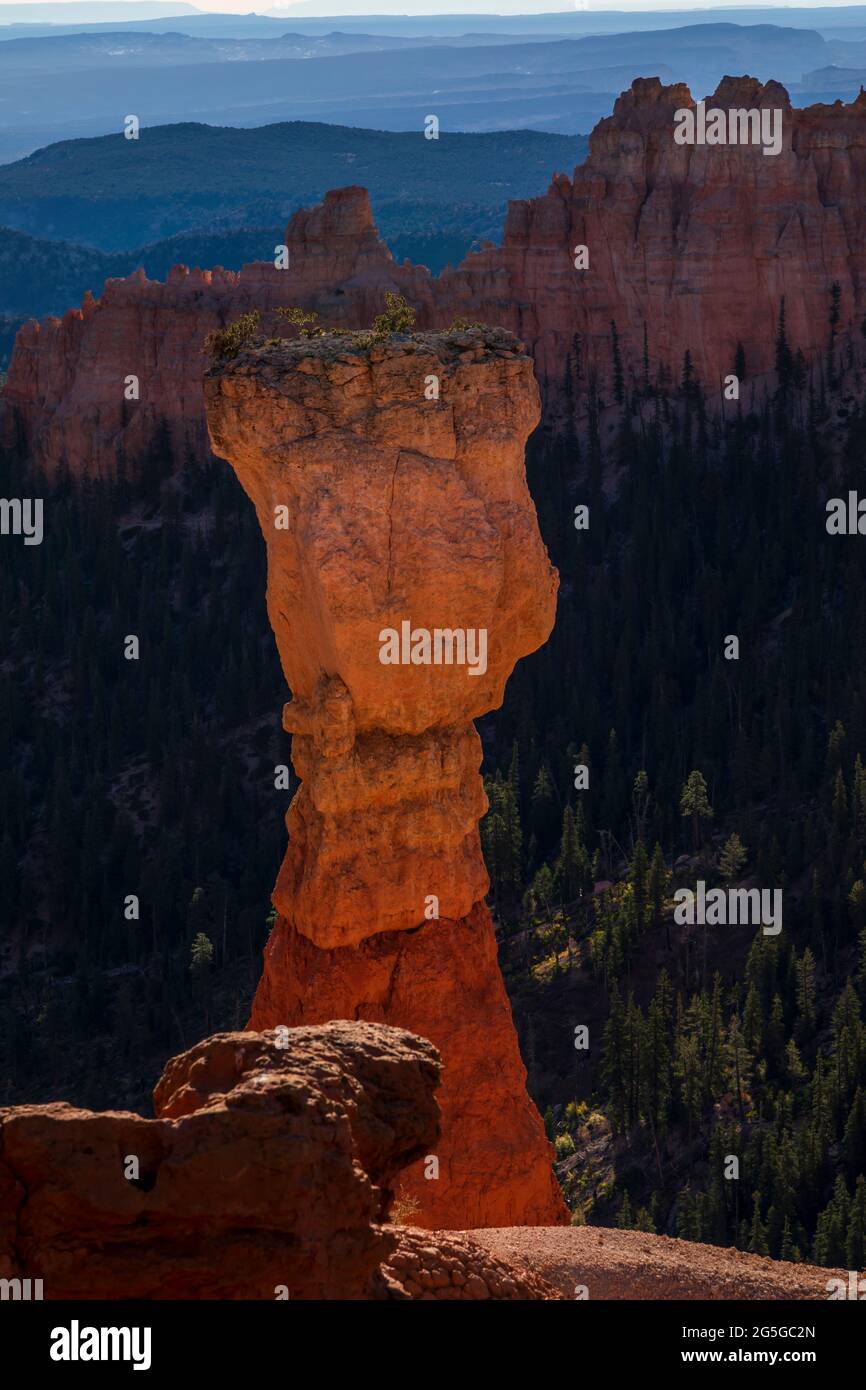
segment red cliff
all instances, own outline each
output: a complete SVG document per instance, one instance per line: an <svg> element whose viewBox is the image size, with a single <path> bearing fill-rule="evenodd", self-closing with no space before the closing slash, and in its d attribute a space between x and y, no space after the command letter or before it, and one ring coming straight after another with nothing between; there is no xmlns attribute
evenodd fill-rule
<svg viewBox="0 0 866 1390"><path fill-rule="evenodd" d="M443 1059L442 1124L435 1176L415 1164L403 1184L422 1224L433 1228L557 1222L567 1215L552 1173L552 1152L525 1089L525 1076L498 963L477 826L486 804L479 773L481 746L472 721L500 703L514 663L546 641L554 621L557 578L549 563L525 480L523 450L540 412L531 361L508 334L477 330L453 334L421 333L372 341L368 333L262 344L210 369L204 383L213 448L229 460L256 507L268 552L268 611L293 699L283 714L302 784L288 812L289 845L273 896L278 913L252 1013L255 1029L356 1017L409 1026L433 1040Z"/></svg>
<svg viewBox="0 0 866 1390"><path fill-rule="evenodd" d="M74 474L114 470L119 452L131 460L154 440L156 424L165 419L177 445L205 454L201 342L208 331L255 306L266 312L280 305L316 306L328 322L352 328L370 322L388 290L400 291L417 307L422 327L447 327L455 315L508 328L527 342L534 356L547 425L557 429L570 413L580 415L590 380L609 393L613 364L611 323L615 324L627 384L643 384L646 359L650 380L678 380L684 353L689 350L697 377L714 393L733 366L737 342L744 344L750 378L773 370L775 331L784 297L789 343L817 362L827 345L831 286L839 285L840 335L853 334L866 314L866 94L852 103L794 109L779 84L727 78L706 105L725 109L766 107L782 111L782 149L774 156L753 145L677 145L673 138L675 110L694 104L687 88L639 78L591 135L589 159L569 177L557 174L545 196L510 204L502 246L483 249L435 279L422 267L396 264L375 232L365 191L347 188L328 195L321 207L297 213L287 229L288 270L257 263L239 273L174 270L165 285L137 276L107 283L101 299L21 331L10 368L2 430L7 441L22 436L50 471L65 460ZM124 400L124 382L132 374L140 379L140 400ZM588 247L588 268L573 266L576 246Z"/></svg>

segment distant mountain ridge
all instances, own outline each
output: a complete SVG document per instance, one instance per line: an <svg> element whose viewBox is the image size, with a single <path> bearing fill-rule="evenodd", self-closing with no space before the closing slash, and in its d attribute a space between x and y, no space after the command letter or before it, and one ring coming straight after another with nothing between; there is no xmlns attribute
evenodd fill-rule
<svg viewBox="0 0 866 1390"><path fill-rule="evenodd" d="M587 138L525 131L478 134L443 133L439 141L426 141L421 133L394 133L312 123L288 123L242 129L188 123L143 129L138 143L119 136L57 143L0 169L0 225L46 240L69 242L106 252L129 251L186 232L203 234L282 226L297 208L320 200L330 187L357 181L369 189L380 229L397 255L417 255L434 269L463 254L473 240L499 236L507 201L543 192L555 171L570 171L586 157ZM254 259L273 258L273 245L259 251Z"/></svg>
<svg viewBox="0 0 866 1390"><path fill-rule="evenodd" d="M357 28L308 31L301 25L228 29L179 26L170 18L148 28L61 33L46 29L29 38L11 30L0 44L4 123L0 133L0 161L14 159L55 140L118 132L125 112L137 113L143 127L193 120L214 125L250 126L297 120L394 131L420 132L429 113L437 114L442 131L482 132L525 128L568 134L589 130L612 110L616 97L636 76L686 82L692 90L712 91L728 73L741 72L786 83L793 93L803 74L832 62L849 64L848 43L802 24L756 23L752 13L750 23L661 21L636 33L623 23L607 33L559 32L515 33L489 26L465 32L367 33ZM847 38L860 41L860 31L853 28Z"/></svg>
<svg viewBox="0 0 866 1390"><path fill-rule="evenodd" d="M413 48L418 41L410 37L332 34L312 36L289 32L260 37L238 38L190 35L170 28L163 32L119 29L106 30L17 37L0 42L0 68L20 71L41 71L55 62L82 67L106 59L114 62L174 64L180 63L274 61L281 58L302 60L322 56L343 56L347 54ZM491 41L479 37L468 41L469 46L481 46ZM448 42L458 47L465 41L457 39Z"/></svg>
<svg viewBox="0 0 866 1390"><path fill-rule="evenodd" d="M299 12L297 7L274 7L259 14L212 14L175 0L117 4L50 4L38 2L25 5L0 5L0 40L26 33L65 33L126 28L156 31L171 17L174 27L184 33L228 37L267 36L288 28L307 35L322 35L337 29L346 34L369 34L416 37L423 34L436 41L472 33L485 41L505 32L523 38L560 36L573 38L596 34L632 33L678 25L724 22L743 24L776 24L815 29L824 34L866 26L866 5L808 6L781 5L716 7L692 10L657 8L637 11L612 8L586 10L564 9L533 14L482 13L471 0L467 0L466 12L427 15L360 13L311 16ZM83 10L97 15L105 9L113 19L81 18ZM152 17L132 18L146 10Z"/></svg>

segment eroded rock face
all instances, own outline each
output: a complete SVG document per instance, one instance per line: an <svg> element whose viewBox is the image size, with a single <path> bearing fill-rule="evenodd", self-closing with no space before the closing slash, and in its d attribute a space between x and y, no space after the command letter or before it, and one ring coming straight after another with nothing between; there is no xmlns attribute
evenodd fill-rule
<svg viewBox="0 0 866 1390"><path fill-rule="evenodd" d="M280 1034L222 1033L170 1062L155 1091L157 1120L117 1111L97 1114L61 1104L0 1109L0 1278L42 1278L45 1298L273 1299L283 1285L291 1298L355 1299L381 1295L372 1281L382 1261L398 1247L396 1228L382 1224L400 1168L435 1146L439 1116L434 1094L440 1066L432 1045L397 1029L347 1022ZM124 1175L131 1155L139 1160L139 1176L131 1181Z"/></svg>
<svg viewBox="0 0 866 1390"><path fill-rule="evenodd" d="M788 342L815 363L827 349L831 286L840 286L838 341L857 341L866 306L866 94L851 103L793 109L781 85L727 77L706 104L727 110L766 107L782 111L782 151L770 158L754 145L678 145L673 141L674 112L695 103L687 87L638 78L591 135L589 157L570 177L558 173L544 196L511 203L501 246L487 246L434 279L424 267L396 263L376 235L365 190L350 187L328 194L322 206L296 214L285 233L291 265L283 272L266 263L247 266L241 272L173 270L164 286L142 275L107 282L101 299L21 330L10 367L1 432L8 442L20 435L50 473L65 459L73 475L114 471L119 449L130 462L153 442L163 419L177 447L206 459L201 344L208 331L248 310L290 305L318 308L328 323L351 328L370 324L389 290L402 292L417 309L422 327L444 328L456 314L509 329L529 345L541 387L545 424L556 430L584 414L591 381L610 400L614 357L611 324L615 322L626 386L642 386L646 367L651 381L678 383L686 350L712 402L743 343L749 381L772 371L779 314L784 297ZM124 402L126 375L140 376L141 399ZM589 268L574 269L574 248L589 248Z"/></svg>
<svg viewBox="0 0 866 1390"><path fill-rule="evenodd" d="M482 750L471 720L499 704L515 661L544 643L554 620L557 580L540 537L522 463L525 441L539 415L531 361L507 333L474 331L405 336L370 345L345 337L255 347L209 372L205 386L213 447L230 461L255 505L268 548L268 609L292 699L283 716L302 783L286 818L290 843L273 895L279 916L268 946L251 1026L297 1025L339 1017L367 1017L423 1029L443 1054L445 1074L438 1180L413 1170L406 1178L407 1194L420 1205L416 1219L429 1227L561 1220L566 1212L552 1175L550 1149L526 1092L524 1072L497 963L477 824L487 806L478 772ZM435 633L448 633L450 660L436 645Z"/></svg>

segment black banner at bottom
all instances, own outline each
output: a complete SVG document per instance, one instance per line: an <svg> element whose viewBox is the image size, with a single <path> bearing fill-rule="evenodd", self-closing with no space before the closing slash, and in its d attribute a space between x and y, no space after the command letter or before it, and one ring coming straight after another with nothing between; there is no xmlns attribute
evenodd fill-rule
<svg viewBox="0 0 866 1390"><path fill-rule="evenodd" d="M15 1362L58 1381L100 1379L100 1372L137 1378L191 1374L220 1386L236 1375L242 1384L264 1372L308 1373L318 1362L330 1377L343 1370L356 1376L413 1365L429 1378L436 1364L461 1377L474 1368L487 1377L502 1363L512 1376L515 1347L544 1363L556 1347L576 1364L601 1357L606 1372L660 1377L712 1367L812 1370L824 1379L859 1363L866 1327L858 1308L839 1307L839 1303L864 1301L864 1295L817 1302L673 1302L579 1301L568 1303L461 1303L439 1309L403 1304L281 1302L0 1302L0 1335L4 1365Z"/></svg>

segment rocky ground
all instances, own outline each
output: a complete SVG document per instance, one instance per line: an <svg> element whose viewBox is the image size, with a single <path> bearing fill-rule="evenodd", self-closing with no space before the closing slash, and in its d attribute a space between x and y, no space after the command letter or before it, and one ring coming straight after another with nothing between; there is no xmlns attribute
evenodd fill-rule
<svg viewBox="0 0 866 1390"><path fill-rule="evenodd" d="M569 1298L588 1296L592 1300L781 1300L820 1300L829 1298L827 1282L837 1277L847 1282L846 1271L780 1262L746 1253L634 1231L592 1227L513 1227L472 1231L469 1235L498 1259L514 1267L524 1267ZM575 1291L582 1285L587 1291L583 1296Z"/></svg>

